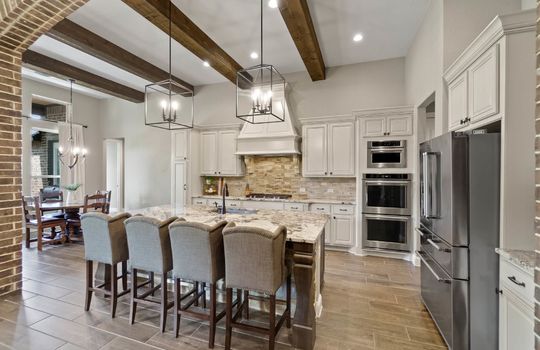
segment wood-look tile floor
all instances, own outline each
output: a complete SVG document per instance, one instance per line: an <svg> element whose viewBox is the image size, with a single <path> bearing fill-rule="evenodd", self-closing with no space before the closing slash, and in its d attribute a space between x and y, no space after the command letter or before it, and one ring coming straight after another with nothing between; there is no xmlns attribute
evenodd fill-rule
<svg viewBox="0 0 540 350"><path fill-rule="evenodd" d="M35 248L23 249L23 287L21 292L0 298L0 349L37 349L41 350L56 349L64 350L81 349L142 349L207 349L208 324L183 317L181 324L181 337L175 338L172 332L172 314L168 318L167 330L163 335L159 331L159 314L156 308L138 306L135 325L128 325L129 296L121 297L115 320L109 317L109 301L99 297L93 297L91 311L83 311L84 293L84 246L68 244L60 246L47 247L39 254ZM419 270L405 261L372 257L360 257L338 252L327 252L325 282L323 297L324 312L317 322L316 349L323 350L352 349L445 349L444 343L419 298ZM233 349L267 349L267 340L251 334L234 332L232 340ZM283 327L279 335L277 349L290 349L290 331ZM216 348L222 348L224 343L224 320L221 320L216 336ZM255 322L265 320L264 314L255 312L251 315Z"/></svg>

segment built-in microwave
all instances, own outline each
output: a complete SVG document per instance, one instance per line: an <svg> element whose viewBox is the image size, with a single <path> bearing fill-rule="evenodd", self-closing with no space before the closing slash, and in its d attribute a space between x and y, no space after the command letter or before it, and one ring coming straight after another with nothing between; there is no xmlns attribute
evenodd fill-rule
<svg viewBox="0 0 540 350"><path fill-rule="evenodd" d="M384 141L368 141L367 146L367 168L405 168L407 165L406 140L386 140Z"/></svg>

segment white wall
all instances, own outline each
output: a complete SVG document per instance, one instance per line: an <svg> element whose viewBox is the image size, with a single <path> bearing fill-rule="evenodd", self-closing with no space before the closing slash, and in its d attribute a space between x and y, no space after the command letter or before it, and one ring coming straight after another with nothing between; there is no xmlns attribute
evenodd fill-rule
<svg viewBox="0 0 540 350"><path fill-rule="evenodd" d="M85 145L89 152L86 158L86 175L85 192L90 193L102 188L103 181L101 172L102 166L100 109L101 100L74 92L73 94L74 116L74 122L88 126L84 131ZM37 95L62 101L69 103L69 90L60 88L23 78L22 83L22 110L23 116L31 116L32 95ZM54 129L57 128L56 123L42 121L23 118L23 193L26 195L30 193L31 131L32 126L36 126Z"/></svg>
<svg viewBox="0 0 540 350"><path fill-rule="evenodd" d="M101 141L107 138L124 138L124 178L125 208L132 209L170 203L171 193L171 171L170 167L171 161L171 137L169 131L158 129L144 125L144 104L137 104L116 98L102 100L100 111L101 115L102 129ZM104 173L104 162L99 169Z"/></svg>
<svg viewBox="0 0 540 350"><path fill-rule="evenodd" d="M290 87L289 101L297 118L321 116L331 116L349 114L354 110L394 106L401 106L406 104L405 88L405 62L404 58L393 59L356 64L332 68L328 68L326 80L322 81L312 82L306 71L284 75L286 80ZM202 86L197 88L195 98L195 125L209 125L237 123L235 106L236 94L235 86L228 82L224 83Z"/></svg>

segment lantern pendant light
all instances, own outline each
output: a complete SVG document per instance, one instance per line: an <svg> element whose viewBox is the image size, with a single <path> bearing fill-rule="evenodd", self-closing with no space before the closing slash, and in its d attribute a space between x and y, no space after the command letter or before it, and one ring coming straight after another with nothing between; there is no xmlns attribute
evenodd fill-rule
<svg viewBox="0 0 540 350"><path fill-rule="evenodd" d="M69 123L69 132L70 132L68 140L68 149L64 150L62 146L58 147L58 158L61 163L69 169L72 169L78 163L80 159L84 160L86 158L87 150L86 148L81 148L75 145L75 141L73 135L73 86L74 80L69 78L70 82L70 103L67 107L66 119Z"/></svg>
<svg viewBox="0 0 540 350"><path fill-rule="evenodd" d="M284 97L285 99L285 86L286 82L284 78L273 65L264 64L263 59L263 0L260 3L260 64L252 67L237 71L236 87L237 91L236 110L236 117L249 123L256 124L283 122L285 118Z"/></svg>
<svg viewBox="0 0 540 350"><path fill-rule="evenodd" d="M145 125L159 128L169 130L189 129L193 128L194 112L194 91L172 79L172 55L171 51L172 43L171 31L172 23L172 1L169 1L168 15L169 23L169 45L168 49L169 69L169 75L168 79L145 86Z"/></svg>

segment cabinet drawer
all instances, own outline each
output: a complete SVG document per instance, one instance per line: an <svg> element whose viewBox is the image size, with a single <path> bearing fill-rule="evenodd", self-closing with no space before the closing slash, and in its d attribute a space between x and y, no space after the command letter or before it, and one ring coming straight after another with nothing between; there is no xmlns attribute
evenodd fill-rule
<svg viewBox="0 0 540 350"><path fill-rule="evenodd" d="M315 212L327 214L330 214L331 212L331 206L328 204L311 204L310 209L310 211Z"/></svg>
<svg viewBox="0 0 540 350"><path fill-rule="evenodd" d="M506 261L502 260L500 268L500 283L502 284L503 294L505 288L511 290L515 294L522 298L527 304L534 305L534 285L532 276L524 272L515 266L510 263Z"/></svg>
<svg viewBox="0 0 540 350"><path fill-rule="evenodd" d="M305 204L303 203L290 203L286 202L285 204L284 202L284 210L293 211L305 211Z"/></svg>
<svg viewBox="0 0 540 350"><path fill-rule="evenodd" d="M229 207L234 208L238 208L242 207L242 201L234 200L226 200L226 206Z"/></svg>
<svg viewBox="0 0 540 350"><path fill-rule="evenodd" d="M332 205L332 212L333 214L344 215L354 215L354 206L352 205Z"/></svg>
<svg viewBox="0 0 540 350"><path fill-rule="evenodd" d="M207 205L207 199L201 198L193 198L192 200L192 204L195 205Z"/></svg>

